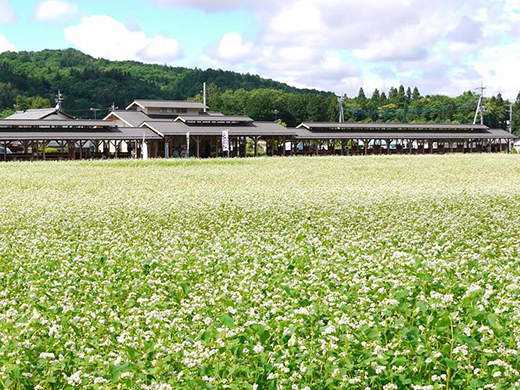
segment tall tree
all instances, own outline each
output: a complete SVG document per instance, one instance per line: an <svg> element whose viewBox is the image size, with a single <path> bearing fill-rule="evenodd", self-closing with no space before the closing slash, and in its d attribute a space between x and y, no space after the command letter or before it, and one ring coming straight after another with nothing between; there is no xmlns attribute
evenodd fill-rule
<svg viewBox="0 0 520 390"><path fill-rule="evenodd" d="M417 87L414 87L412 95L412 100L415 101L419 100L421 97L420 93Z"/></svg>
<svg viewBox="0 0 520 390"><path fill-rule="evenodd" d="M519 135L520 135L520 92L519 92L515 101L513 105L513 116L512 127L514 134Z"/></svg>

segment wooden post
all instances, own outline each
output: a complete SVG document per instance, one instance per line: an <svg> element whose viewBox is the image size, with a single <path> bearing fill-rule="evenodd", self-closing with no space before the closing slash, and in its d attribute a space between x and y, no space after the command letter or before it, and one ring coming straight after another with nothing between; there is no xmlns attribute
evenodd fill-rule
<svg viewBox="0 0 520 390"><path fill-rule="evenodd" d="M253 136L254 146L254 156L257 157L258 155L258 138L256 135L254 138Z"/></svg>
<svg viewBox="0 0 520 390"><path fill-rule="evenodd" d="M368 145L369 141L365 139L364 141L363 139L364 145L364 152L365 156L368 155Z"/></svg>
<svg viewBox="0 0 520 390"><path fill-rule="evenodd" d="M192 137L196 144L196 154L197 158L200 158L200 147L201 137L197 136L194 136Z"/></svg>
<svg viewBox="0 0 520 390"><path fill-rule="evenodd" d="M4 146L4 150L3 153L4 157L4 161L7 161L7 142L5 141L3 142Z"/></svg>

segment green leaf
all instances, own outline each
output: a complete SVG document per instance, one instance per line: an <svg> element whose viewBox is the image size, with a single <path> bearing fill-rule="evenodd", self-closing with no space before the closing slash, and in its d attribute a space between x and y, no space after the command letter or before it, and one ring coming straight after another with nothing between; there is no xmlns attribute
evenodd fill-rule
<svg viewBox="0 0 520 390"><path fill-rule="evenodd" d="M448 367L454 370L457 370L458 366L456 362L450 359L446 358L444 360L444 364Z"/></svg>
<svg viewBox="0 0 520 390"><path fill-rule="evenodd" d="M227 314L222 314L220 318L222 323L229 328L233 328L234 327L234 323L233 319L230 315L226 313Z"/></svg>
<svg viewBox="0 0 520 390"><path fill-rule="evenodd" d="M497 316L494 314L489 314L487 317L488 322L492 328L497 328Z"/></svg>

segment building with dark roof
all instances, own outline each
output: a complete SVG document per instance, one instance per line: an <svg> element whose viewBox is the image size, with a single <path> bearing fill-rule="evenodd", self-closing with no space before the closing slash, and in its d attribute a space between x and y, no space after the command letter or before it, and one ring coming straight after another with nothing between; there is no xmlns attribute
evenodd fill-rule
<svg viewBox="0 0 520 390"><path fill-rule="evenodd" d="M192 101L169 101L155 100L137 99L128 106L125 110L132 110L142 112L152 118L157 117L159 118L170 117L174 118L181 114L194 115L198 115L203 110L208 109L203 103Z"/></svg>
<svg viewBox="0 0 520 390"><path fill-rule="evenodd" d="M145 149L151 157L216 157L225 155L243 157L248 154L248 142L252 149L250 153L255 156L263 149L267 155L356 155L405 153L410 154L464 152L497 152L508 149L508 144L517 137L501 129L492 129L480 124L412 124L386 123L327 123L305 122L295 128L286 128L275 122L256 122L252 118L241 115L226 115L216 112L207 112L207 106L198 102L189 102L146 100L136 100L124 110L113 111L102 120L74 120L58 109L30 110L0 121L0 144L3 148L2 160L25 159L107 158L132 155L138 158ZM224 131L229 138L230 151L224 154L222 143Z"/></svg>

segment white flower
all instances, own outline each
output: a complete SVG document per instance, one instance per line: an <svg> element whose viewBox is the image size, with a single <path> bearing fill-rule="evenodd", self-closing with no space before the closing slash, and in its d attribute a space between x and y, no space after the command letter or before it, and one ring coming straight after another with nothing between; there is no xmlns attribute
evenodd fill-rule
<svg viewBox="0 0 520 390"><path fill-rule="evenodd" d="M263 352L264 351L264 347L260 344L256 344L258 345L255 345L253 349L255 353L259 354Z"/></svg>

